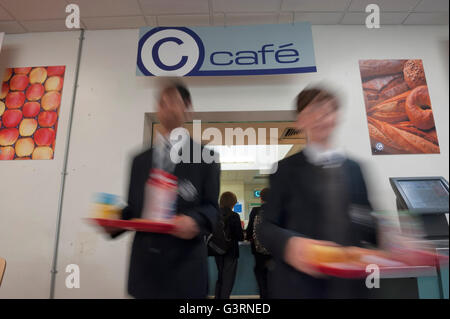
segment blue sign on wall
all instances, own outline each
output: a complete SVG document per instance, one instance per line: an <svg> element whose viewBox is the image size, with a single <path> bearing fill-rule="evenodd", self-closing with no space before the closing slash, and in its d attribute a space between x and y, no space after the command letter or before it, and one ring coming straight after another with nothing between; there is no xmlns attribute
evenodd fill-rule
<svg viewBox="0 0 450 319"><path fill-rule="evenodd" d="M145 27L140 29L137 62L137 75L144 76L212 76L280 74L316 72L312 35L310 23L303 22L286 25L264 25L217 27Z"/></svg>

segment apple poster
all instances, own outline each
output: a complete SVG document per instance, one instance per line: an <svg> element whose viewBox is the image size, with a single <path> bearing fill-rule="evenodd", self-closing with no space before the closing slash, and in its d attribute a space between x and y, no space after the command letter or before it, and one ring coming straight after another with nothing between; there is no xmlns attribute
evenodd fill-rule
<svg viewBox="0 0 450 319"><path fill-rule="evenodd" d="M50 160L54 158L56 134L65 72L65 66L47 66L45 67L31 67L11 68L5 69L0 95L0 160Z"/></svg>

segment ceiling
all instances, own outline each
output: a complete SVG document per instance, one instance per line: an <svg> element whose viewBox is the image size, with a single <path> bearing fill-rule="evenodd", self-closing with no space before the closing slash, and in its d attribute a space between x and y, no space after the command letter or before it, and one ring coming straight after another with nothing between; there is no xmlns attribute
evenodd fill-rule
<svg viewBox="0 0 450 319"><path fill-rule="evenodd" d="M221 170L221 182L242 182L245 184L268 184L268 175L261 175L259 170Z"/></svg>
<svg viewBox="0 0 450 319"><path fill-rule="evenodd" d="M367 14L365 8L367 4L374 3L379 4L381 11L380 19L382 25L448 25L449 0L443 0L0 0L0 32L15 33L59 31L67 31L65 24L66 13L65 8L68 3L79 4L82 27L88 30L137 28L145 26L216 26L287 23L306 21L320 25L363 25Z"/></svg>
<svg viewBox="0 0 450 319"><path fill-rule="evenodd" d="M297 144L302 145L306 144L306 137L304 133L300 132L287 138L284 135L287 129L295 129L296 123L291 121L275 122L271 122L267 121L263 122L206 122L202 121L200 127L200 132L202 140L200 142L204 144L208 143L211 145L249 145L249 138L244 136L249 128L253 130L257 144L264 144L260 142L259 129L263 130L265 137L262 138L267 145L272 144ZM220 132L222 137L221 141L215 141L210 135L208 140L203 137L204 131L209 128L216 128ZM236 130L241 129L243 137L242 140L232 137L232 144L226 143L227 129L231 129L233 133ZM187 129L195 141L199 139L193 134L193 123L187 122L182 126ZM153 126L153 136L156 136L156 131L160 131L162 125L156 122ZM276 129L277 134L271 132L271 129Z"/></svg>

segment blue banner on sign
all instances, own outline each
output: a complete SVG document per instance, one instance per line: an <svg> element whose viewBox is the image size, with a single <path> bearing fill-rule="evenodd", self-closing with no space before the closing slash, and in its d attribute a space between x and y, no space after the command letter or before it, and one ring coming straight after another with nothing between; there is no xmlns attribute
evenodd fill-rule
<svg viewBox="0 0 450 319"><path fill-rule="evenodd" d="M212 76L245 75L284 74L297 73L316 72L312 35L310 23L304 22L286 25L266 25L244 26L214 27L145 27L140 29L138 48L137 67L137 75L144 76Z"/></svg>

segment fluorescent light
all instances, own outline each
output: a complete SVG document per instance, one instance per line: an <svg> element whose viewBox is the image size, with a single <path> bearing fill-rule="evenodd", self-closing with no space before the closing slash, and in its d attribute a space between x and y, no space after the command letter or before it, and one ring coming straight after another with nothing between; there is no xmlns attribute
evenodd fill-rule
<svg viewBox="0 0 450 319"><path fill-rule="evenodd" d="M266 171L272 168L273 164L284 158L289 151L294 146L291 144L273 145L268 145L208 145L207 147L212 149L220 155L221 170L261 170Z"/></svg>

